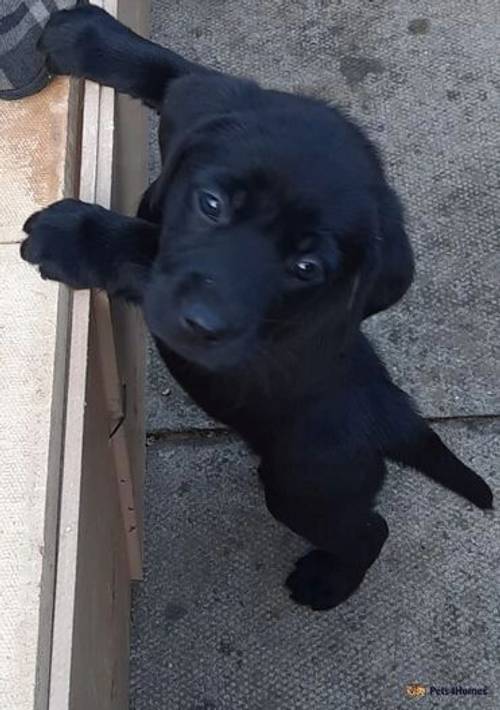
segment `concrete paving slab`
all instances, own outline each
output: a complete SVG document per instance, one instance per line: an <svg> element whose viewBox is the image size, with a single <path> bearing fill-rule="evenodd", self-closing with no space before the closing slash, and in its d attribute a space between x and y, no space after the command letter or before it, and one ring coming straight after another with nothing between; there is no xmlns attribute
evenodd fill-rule
<svg viewBox="0 0 500 710"><path fill-rule="evenodd" d="M389 521L390 538L360 590L345 605L326 613L314 613L292 603L281 585L294 560L308 545L269 516L256 478L254 462L240 443L220 435L208 440L158 441L149 446L146 506L145 580L135 591L131 663L132 707L136 710L355 710L394 710L407 707L406 684L417 681L426 685L488 687L485 697L427 697L424 707L444 709L498 709L500 680L498 660L500 591L498 581L500 517L474 509L471 505L413 471L392 470L378 505ZM439 432L453 449L487 478L499 494L500 422L480 420L439 425Z"/></svg>
<svg viewBox="0 0 500 710"><path fill-rule="evenodd" d="M418 266L416 285L400 306L370 324L381 350L399 381L413 394L427 416L488 415L500 413L498 344L500 340L498 277L500 266L499 238L500 208L498 199L500 146L497 128L500 75L497 58L500 27L500 6L497 0L485 0L472 4L457 0L440 3L429 0L308 0L292 3L281 0L241 0L229 2L179 0L169 3L153 2L152 30L154 39L193 58L234 73L253 76L266 84L320 96L348 110L367 130L383 151L391 178L405 200ZM148 421L152 430L169 429L187 421L190 427L205 427L207 422L175 394L167 410L155 405ZM149 375L149 392L153 401L166 384L155 365Z"/></svg>

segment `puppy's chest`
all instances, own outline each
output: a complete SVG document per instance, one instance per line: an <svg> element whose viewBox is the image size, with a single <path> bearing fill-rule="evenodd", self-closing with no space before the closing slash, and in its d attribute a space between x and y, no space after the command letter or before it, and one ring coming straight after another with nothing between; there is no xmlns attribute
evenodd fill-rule
<svg viewBox="0 0 500 710"><path fill-rule="evenodd" d="M161 343L157 343L160 354L174 378L189 395L208 415L238 432L257 452L272 437L272 433L289 410L289 403L283 401L280 392L269 379L258 375L253 376L251 371L243 372L239 375L229 375L205 372L186 361Z"/></svg>

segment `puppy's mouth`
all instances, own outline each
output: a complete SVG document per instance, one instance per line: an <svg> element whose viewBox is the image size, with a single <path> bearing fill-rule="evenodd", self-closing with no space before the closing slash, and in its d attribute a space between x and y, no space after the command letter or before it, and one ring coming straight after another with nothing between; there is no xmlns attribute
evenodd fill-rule
<svg viewBox="0 0 500 710"><path fill-rule="evenodd" d="M176 287L175 279L171 275L170 283L161 281L146 292L143 309L147 325L153 335L164 344L166 348L185 360L207 370L214 371L235 369L244 365L255 349L257 338L256 328L253 324L254 317L237 302L231 302L212 292L194 292Z"/></svg>
<svg viewBox="0 0 500 710"><path fill-rule="evenodd" d="M148 323L153 336L160 340L166 347L184 360L201 368L213 372L220 372L240 369L249 361L256 347L251 333L245 332L232 335L219 340L207 338L200 339L188 337L165 327L154 327L154 324Z"/></svg>

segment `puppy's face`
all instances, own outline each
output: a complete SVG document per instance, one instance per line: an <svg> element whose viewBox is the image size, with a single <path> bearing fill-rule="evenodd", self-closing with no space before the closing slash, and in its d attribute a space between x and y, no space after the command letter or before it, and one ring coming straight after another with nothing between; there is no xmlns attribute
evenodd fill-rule
<svg viewBox="0 0 500 710"><path fill-rule="evenodd" d="M154 272L146 292L144 313L152 333L185 359L211 371L238 368L273 339L289 336L295 330L308 326L328 309L333 321L341 315L348 317L359 283L360 266L376 230L369 155L365 156L362 145L337 150L326 142L324 126L319 125L319 136L307 121L263 121L251 118L213 121L181 138L165 158L163 171L153 198L162 215L162 235Z"/></svg>

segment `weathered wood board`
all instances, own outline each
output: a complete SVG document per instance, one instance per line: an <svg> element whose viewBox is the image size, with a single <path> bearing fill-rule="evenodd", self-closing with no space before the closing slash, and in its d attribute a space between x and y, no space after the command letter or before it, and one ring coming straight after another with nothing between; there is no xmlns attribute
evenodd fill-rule
<svg viewBox="0 0 500 710"><path fill-rule="evenodd" d="M0 294L0 439L2 528L0 532L0 603L3 609L0 630L0 697L7 698L10 710L117 709L127 708L129 596L130 579L140 577L142 552L142 487L144 460L143 400L144 345L143 328L139 313L109 302L103 293L75 292L40 279L35 270L19 260L22 222L34 211L68 195L132 213L146 180L147 138L145 111L137 104L127 104L110 89L58 79L39 94L19 102L0 103L0 275L3 285ZM147 23L148 3L108 0L103 5L143 33ZM134 148L133 162L123 159L123 148L133 135Z"/></svg>

